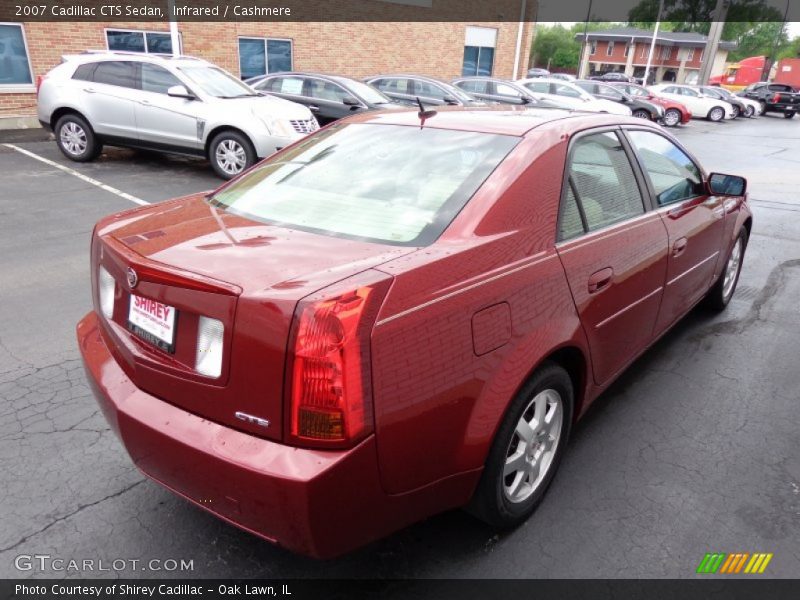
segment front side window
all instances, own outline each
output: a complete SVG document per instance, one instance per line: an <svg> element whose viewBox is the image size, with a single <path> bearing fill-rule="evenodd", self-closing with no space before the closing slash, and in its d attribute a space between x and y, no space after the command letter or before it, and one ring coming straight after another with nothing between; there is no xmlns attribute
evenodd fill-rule
<svg viewBox="0 0 800 600"><path fill-rule="evenodd" d="M623 99L623 95L617 90L614 87L605 85L598 85L598 91L602 94L615 100L620 101Z"/></svg>
<svg viewBox="0 0 800 600"><path fill-rule="evenodd" d="M105 31L108 50L117 51L168 54L172 54L172 45L171 36L169 33L132 30L124 30L110 29Z"/></svg>
<svg viewBox="0 0 800 600"><path fill-rule="evenodd" d="M573 145L568 172L568 189L573 195L578 209L578 214L584 217L586 230L593 231L628 219L644 213L644 203L631 164L619 138L616 133L606 132L581 137ZM561 235L575 234L577 228L575 211L569 207L570 199L568 194L561 215Z"/></svg>
<svg viewBox="0 0 800 600"><path fill-rule="evenodd" d="M239 51L239 60L240 72L242 79L246 79L271 73L292 71L292 44L290 40L242 37L238 39Z"/></svg>
<svg viewBox="0 0 800 600"><path fill-rule="evenodd" d="M592 98L588 93L570 85L560 84L554 84L553 89L554 93L561 96L577 98Z"/></svg>
<svg viewBox="0 0 800 600"><path fill-rule="evenodd" d="M219 98L234 98L255 95L250 88L218 67L201 66L193 67L181 67L180 71L205 93L211 96Z"/></svg>
<svg viewBox="0 0 800 600"><path fill-rule="evenodd" d="M328 101L341 103L344 98L352 95L339 85L326 81L313 78L309 80L309 90L308 94L310 97Z"/></svg>
<svg viewBox="0 0 800 600"><path fill-rule="evenodd" d="M486 93L486 80L469 80L458 82L456 85L467 92L472 93Z"/></svg>
<svg viewBox="0 0 800 600"><path fill-rule="evenodd" d="M0 24L0 89L6 86L32 85L33 79L22 26L18 24Z"/></svg>
<svg viewBox="0 0 800 600"><path fill-rule="evenodd" d="M519 98L523 95L518 90L511 86L507 84L501 83L496 83L496 93L499 95L517 98Z"/></svg>
<svg viewBox="0 0 800 600"><path fill-rule="evenodd" d="M420 96L442 100L445 98L446 94L444 90L437 86L428 82L419 80L414 80L414 94Z"/></svg>
<svg viewBox="0 0 800 600"><path fill-rule="evenodd" d="M334 236L401 245L427 245L437 238L485 180L519 141L519 137L441 129L371 124L349 124L335 126L311 136L293 148L262 163L210 198L213 205L262 222Z"/></svg>
<svg viewBox="0 0 800 600"><path fill-rule="evenodd" d="M540 81L535 81L531 82L527 82L523 84L526 88L534 92L541 93L551 93L550 84L546 82Z"/></svg>
<svg viewBox="0 0 800 600"><path fill-rule="evenodd" d="M702 195L704 187L700 170L695 164L682 150L665 137L651 132L641 131L629 131L628 135L637 153L643 168L650 180L655 193L658 205L663 206Z"/></svg>
<svg viewBox="0 0 800 600"><path fill-rule="evenodd" d="M141 90L156 93L166 94L169 88L175 86L183 86L182 82L175 76L164 68L146 63L141 63Z"/></svg>
<svg viewBox="0 0 800 600"><path fill-rule="evenodd" d="M94 71L93 81L97 83L128 88L137 88L135 67L135 63L123 61L106 61L98 64Z"/></svg>
<svg viewBox="0 0 800 600"><path fill-rule="evenodd" d="M371 83L380 90L384 92L402 94L411 94L411 82L407 79L396 79L380 79Z"/></svg>

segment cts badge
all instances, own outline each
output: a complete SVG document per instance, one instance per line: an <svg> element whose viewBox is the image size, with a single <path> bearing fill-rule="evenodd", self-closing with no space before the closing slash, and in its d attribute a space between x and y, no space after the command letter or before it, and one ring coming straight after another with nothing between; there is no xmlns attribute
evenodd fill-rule
<svg viewBox="0 0 800 600"><path fill-rule="evenodd" d="M263 427L269 427L271 421L238 411L234 413L236 418L245 422Z"/></svg>
<svg viewBox="0 0 800 600"><path fill-rule="evenodd" d="M138 282L138 276L136 272L133 268L129 267L127 270L127 281L131 289L135 288Z"/></svg>

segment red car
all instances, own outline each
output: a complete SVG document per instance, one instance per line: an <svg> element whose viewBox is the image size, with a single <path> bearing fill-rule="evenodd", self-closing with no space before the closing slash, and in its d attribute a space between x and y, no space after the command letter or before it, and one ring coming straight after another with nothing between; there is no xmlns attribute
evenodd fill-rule
<svg viewBox="0 0 800 600"><path fill-rule="evenodd" d="M636 97L640 97L663 106L665 110L663 120L664 125L670 127L674 127L680 124L686 124L690 122L692 114L688 107L681 103L668 98L655 95L648 89L637 84L629 83L617 83L615 82L611 84L621 89L630 95Z"/></svg>
<svg viewBox="0 0 800 600"><path fill-rule="evenodd" d="M319 557L333 557L437 512L464 506L498 528L520 524L540 502L563 455L572 424L618 375L700 300L724 309L734 292L752 223L742 177L706 174L691 154L657 125L614 115L518 108L366 113L334 124L295 143L210 194L198 194L113 215L97 223L90 246L94 308L76 327L87 375L105 415L139 469L150 478L228 522L292 550Z"/></svg>

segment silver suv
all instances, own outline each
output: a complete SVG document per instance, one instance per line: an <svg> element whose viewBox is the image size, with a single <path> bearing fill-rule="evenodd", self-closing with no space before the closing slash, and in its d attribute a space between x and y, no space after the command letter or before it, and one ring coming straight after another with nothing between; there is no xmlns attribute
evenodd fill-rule
<svg viewBox="0 0 800 600"><path fill-rule="evenodd" d="M230 179L256 162L320 127L307 107L282 99L260 94L225 71L203 60L187 57L169 57L116 52L103 52L65 56L63 63L49 72L42 81L38 97L38 117L43 126L53 130L60 149L69 159L80 162L92 160L100 154L103 144L140 148L207 157L220 178Z"/></svg>

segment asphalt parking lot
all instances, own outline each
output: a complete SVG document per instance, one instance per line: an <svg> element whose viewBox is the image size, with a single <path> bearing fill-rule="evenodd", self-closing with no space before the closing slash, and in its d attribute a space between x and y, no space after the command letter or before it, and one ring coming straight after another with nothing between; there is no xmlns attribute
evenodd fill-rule
<svg viewBox="0 0 800 600"><path fill-rule="evenodd" d="M88 244L93 223L103 215L135 206L135 201L154 202L219 185L205 162L110 148L97 162L79 165L65 160L51 141L14 140L16 149L0 144L0 406L0 577L182 576L197 577L556 577L692 577L705 552L774 552L767 575L794 578L800 571L800 292L800 122L771 115L748 121L713 124L696 120L676 133L710 170L747 176L755 222L737 294L726 312L716 317L697 309L641 358L597 403L575 429L570 448L545 502L528 522L516 531L498 535L460 510L437 516L335 561L319 562L295 556L211 517L141 476L108 428L86 384L74 338L74 325L90 307ZM68 572L49 569L16 570L15 557L36 554L75 560L156 559L193 560L193 572ZM74 170L85 178L38 160L37 156Z"/></svg>

